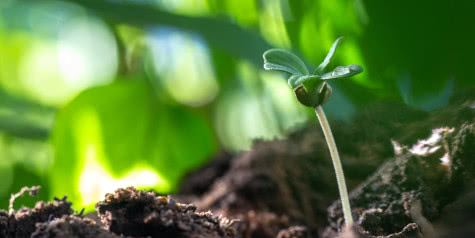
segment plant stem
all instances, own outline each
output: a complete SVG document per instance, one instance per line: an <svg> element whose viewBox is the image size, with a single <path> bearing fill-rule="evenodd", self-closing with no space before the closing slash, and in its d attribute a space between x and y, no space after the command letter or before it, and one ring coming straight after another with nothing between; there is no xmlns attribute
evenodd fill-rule
<svg viewBox="0 0 475 238"><path fill-rule="evenodd" d="M351 226L353 222L348 194L346 184L342 167L341 163L335 142L332 134L331 129L324 112L322 107L320 105L315 108L316 114L320 122L326 140L328 144L329 149L336 175L337 182L341 200L343 213L344 215L345 223L347 227Z"/></svg>

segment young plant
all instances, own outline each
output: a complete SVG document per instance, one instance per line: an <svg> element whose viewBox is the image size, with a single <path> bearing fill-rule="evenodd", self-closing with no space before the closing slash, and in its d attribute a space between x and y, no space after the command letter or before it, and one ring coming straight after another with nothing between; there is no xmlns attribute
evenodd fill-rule
<svg viewBox="0 0 475 238"><path fill-rule="evenodd" d="M343 38L341 37L335 41L325 59L316 69L311 75L304 63L295 55L287 51L279 49L272 49L268 50L263 54L264 62L264 68L267 70L276 70L285 72L290 74L288 81L289 86L292 88L297 99L303 105L314 108L324 133L325 138L327 142L335 171L342 205L345 222L347 226L351 226L353 222L347 189L345 181L342 167L337 149L330 127L323 110L322 105L328 101L332 93L332 89L326 80L349 77L361 73L363 70L361 66L352 64L352 65L336 67L333 71L325 73L325 69L333 55L337 46Z"/></svg>

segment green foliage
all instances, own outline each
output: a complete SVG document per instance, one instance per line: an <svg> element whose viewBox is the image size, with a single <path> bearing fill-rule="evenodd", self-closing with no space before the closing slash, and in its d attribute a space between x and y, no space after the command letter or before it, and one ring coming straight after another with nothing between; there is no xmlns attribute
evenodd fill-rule
<svg viewBox="0 0 475 238"><path fill-rule="evenodd" d="M272 49L265 52L263 56L264 60L264 68L267 70L277 70L289 73L293 76L306 75L310 74L304 63L295 55L287 51L279 49Z"/></svg>
<svg viewBox="0 0 475 238"><path fill-rule="evenodd" d="M172 192L177 186L183 174L206 161L215 150L215 140L207 122L199 115L180 106L165 104L157 99L151 85L142 79L134 79L118 82L110 85L89 89L82 93L59 112L53 132L52 142L55 149L55 159L51 171L51 180L54 194L69 194L74 201L80 200L80 192L88 188L81 188L78 182L82 173L95 168L85 167L87 163L92 164L98 163L104 167L106 171L113 175L113 179L121 179L135 167L153 168L163 181L155 190L164 193ZM87 186L96 186L93 183ZM105 183L108 181L97 181Z"/></svg>
<svg viewBox="0 0 475 238"><path fill-rule="evenodd" d="M340 66L336 67L333 71L326 73L320 76L321 79L324 80L341 78L345 78L353 76L363 72L363 68L362 67L358 65L352 64L353 65L345 66Z"/></svg>
<svg viewBox="0 0 475 238"><path fill-rule="evenodd" d="M343 38L344 37L339 37L333 44L324 60L316 69L313 74L315 75L319 75L323 74L325 69L330 62L330 61L334 54L338 45Z"/></svg>
<svg viewBox="0 0 475 238"><path fill-rule="evenodd" d="M326 80L350 77L363 72L363 68L358 65L340 66L336 68L331 72L325 73L325 69L333 56L339 43L344 38L340 37L333 44L329 52L322 63L317 68L311 76L304 63L295 55L287 51L279 49L274 49L268 50L263 54L264 62L264 68L267 70L275 70L287 72L291 75L288 81L289 86L293 89L297 98L304 106L314 107L325 104L331 95L332 91L331 87L324 81Z"/></svg>

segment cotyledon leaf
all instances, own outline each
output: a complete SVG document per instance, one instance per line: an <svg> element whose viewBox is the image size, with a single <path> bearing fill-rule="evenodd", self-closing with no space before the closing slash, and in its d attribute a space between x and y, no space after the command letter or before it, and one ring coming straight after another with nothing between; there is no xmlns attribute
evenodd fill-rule
<svg viewBox="0 0 475 238"><path fill-rule="evenodd" d="M303 62L295 55L285 50L279 49L271 49L266 51L263 55L264 61L264 68L267 70L276 70L283 71L289 73L293 75L308 75L309 71Z"/></svg>
<svg viewBox="0 0 475 238"><path fill-rule="evenodd" d="M361 66L353 64L346 66L341 66L337 67L332 71L321 75L321 79L325 80L332 79L343 78L353 76L363 72L363 68Z"/></svg>
<svg viewBox="0 0 475 238"><path fill-rule="evenodd" d="M294 89L303 83L307 81L317 79L318 77L314 75L292 75L288 80L289 86L293 89ZM305 85L304 86L305 88Z"/></svg>
<svg viewBox="0 0 475 238"><path fill-rule="evenodd" d="M301 85L304 87L307 92L312 92L314 88L319 86L319 85L325 81L321 80L319 76L315 75L306 75L304 76L300 76L295 82L296 86Z"/></svg>
<svg viewBox="0 0 475 238"><path fill-rule="evenodd" d="M298 82L299 78L303 76L299 75L293 75L288 79L288 83L291 88L294 89L299 85Z"/></svg>
<svg viewBox="0 0 475 238"><path fill-rule="evenodd" d="M324 71L324 70L329 63L335 52L336 48L340 42L343 38L344 37L339 37L333 44L329 52L322 63L320 64L314 72L313 74L314 74L318 75L323 73Z"/></svg>

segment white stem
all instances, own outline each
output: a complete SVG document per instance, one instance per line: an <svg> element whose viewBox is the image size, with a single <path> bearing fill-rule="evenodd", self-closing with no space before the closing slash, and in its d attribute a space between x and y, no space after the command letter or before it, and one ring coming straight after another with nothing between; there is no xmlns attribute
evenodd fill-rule
<svg viewBox="0 0 475 238"><path fill-rule="evenodd" d="M347 227L351 226L353 222L350 205L349 198L346 185L343 171L339 156L335 142L328 122L324 112L321 106L317 106L315 109L316 113L321 125L326 140L328 144L329 149L336 175L338 186L339 191L342 204L344 219Z"/></svg>

